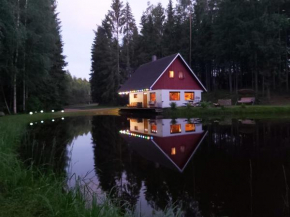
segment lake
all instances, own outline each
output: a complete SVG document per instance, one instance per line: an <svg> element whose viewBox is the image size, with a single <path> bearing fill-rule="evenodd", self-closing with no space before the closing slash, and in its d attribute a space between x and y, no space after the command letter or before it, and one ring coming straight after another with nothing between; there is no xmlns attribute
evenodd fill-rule
<svg viewBox="0 0 290 217"><path fill-rule="evenodd" d="M139 216L150 216L172 204L180 208L185 216L255 216L259 217L276 216L289 216L290 144L290 120L283 120L268 119L262 120L244 119L202 120L197 118L187 119L177 119L133 118L114 116L95 116L91 117L78 117L62 118L29 124L27 134L19 151L20 157L29 167L32 163L45 172L51 169L67 177L67 186L72 188L78 183L86 184L87 188L86 198L90 201L90 193L95 192L101 197L108 194L112 197L128 202Z"/></svg>

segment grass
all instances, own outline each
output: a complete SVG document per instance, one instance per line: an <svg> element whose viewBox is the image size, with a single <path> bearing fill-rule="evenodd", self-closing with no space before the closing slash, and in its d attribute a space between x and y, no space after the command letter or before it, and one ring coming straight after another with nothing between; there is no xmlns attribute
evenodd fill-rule
<svg viewBox="0 0 290 217"><path fill-rule="evenodd" d="M167 109L163 112L166 117L207 117L226 116L245 117L243 116L256 117L290 117L290 106L266 106L238 105L240 106L220 107L210 107L206 108L198 107L182 107L175 110Z"/></svg>
<svg viewBox="0 0 290 217"><path fill-rule="evenodd" d="M0 217L32 217L41 216L48 217L52 216L67 217L83 217L106 216L110 217L121 216L134 216L133 212L125 209L120 201L114 201L109 198L105 198L101 203L96 203L97 196L92 193L91 197L94 198L90 204L85 201L83 193L86 186L79 185L76 189L65 191L65 175L58 175L52 172L44 174L32 166L27 168L19 160L16 149L21 145L21 137L25 134L27 125L31 122L60 117L70 116L93 115L106 115L111 114L115 115L116 111L114 109L110 111L93 111L85 112L63 113L38 114L34 115L18 115L1 117L0 120L0 208ZM175 216L176 214L174 207L170 207L160 216Z"/></svg>

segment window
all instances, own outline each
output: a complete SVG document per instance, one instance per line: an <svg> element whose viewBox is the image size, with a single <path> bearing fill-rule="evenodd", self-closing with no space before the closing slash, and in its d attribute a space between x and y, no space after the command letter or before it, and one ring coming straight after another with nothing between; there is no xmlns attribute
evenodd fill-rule
<svg viewBox="0 0 290 217"><path fill-rule="evenodd" d="M170 101L179 101L180 99L180 92L170 92L169 95Z"/></svg>
<svg viewBox="0 0 290 217"><path fill-rule="evenodd" d="M173 134L177 133L181 133L181 124L173 124L175 125L171 125L170 128L170 133Z"/></svg>
<svg viewBox="0 0 290 217"><path fill-rule="evenodd" d="M137 131L138 131L138 126L134 126L134 130Z"/></svg>
<svg viewBox="0 0 290 217"><path fill-rule="evenodd" d="M171 155L176 155L176 148L174 147L172 148L171 149Z"/></svg>
<svg viewBox="0 0 290 217"><path fill-rule="evenodd" d="M184 73L183 72L179 72L179 79L184 79Z"/></svg>
<svg viewBox="0 0 290 217"><path fill-rule="evenodd" d="M191 132L195 131L195 124L185 124L185 131L187 132Z"/></svg>
<svg viewBox="0 0 290 217"><path fill-rule="evenodd" d="M195 96L194 92L185 92L184 94L185 100L194 100Z"/></svg>
<svg viewBox="0 0 290 217"><path fill-rule="evenodd" d="M151 123L151 133L157 133L157 127L156 123Z"/></svg>
<svg viewBox="0 0 290 217"><path fill-rule="evenodd" d="M169 78L174 78L174 71L169 71Z"/></svg>
<svg viewBox="0 0 290 217"><path fill-rule="evenodd" d="M137 98L137 94L134 94L134 98Z"/></svg>
<svg viewBox="0 0 290 217"><path fill-rule="evenodd" d="M156 94L157 93L153 92L151 93L150 94L150 101L155 102L156 100Z"/></svg>
<svg viewBox="0 0 290 217"><path fill-rule="evenodd" d="M183 144L180 148L181 153L184 153L185 151L185 146Z"/></svg>

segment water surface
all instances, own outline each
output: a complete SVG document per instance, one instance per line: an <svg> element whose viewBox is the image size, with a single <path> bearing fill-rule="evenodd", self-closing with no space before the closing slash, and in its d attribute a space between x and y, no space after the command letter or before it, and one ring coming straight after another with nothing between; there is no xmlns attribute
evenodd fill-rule
<svg viewBox="0 0 290 217"><path fill-rule="evenodd" d="M149 216L155 211L162 210L169 204L176 202L187 216L289 216L289 200L288 189L290 169L290 120L230 120L203 122L198 119L139 119L109 116L95 116L93 117L78 117L50 120L30 126L28 140L21 148L20 153L23 160L28 164L32 162L45 170L53 168L57 172L66 174L69 186L74 187L77 178L89 186L90 190L102 195L110 193L112 197L128 201L135 208L136 212Z"/></svg>

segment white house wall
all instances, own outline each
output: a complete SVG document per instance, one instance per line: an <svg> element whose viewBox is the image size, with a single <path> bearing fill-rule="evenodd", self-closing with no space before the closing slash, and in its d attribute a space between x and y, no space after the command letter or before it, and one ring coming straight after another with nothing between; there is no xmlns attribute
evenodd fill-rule
<svg viewBox="0 0 290 217"><path fill-rule="evenodd" d="M129 96L129 101L130 105L132 103L138 102L142 102L143 105L143 92L138 92L136 93L130 93ZM134 94L137 94L137 98L134 98Z"/></svg>
<svg viewBox="0 0 290 217"><path fill-rule="evenodd" d="M138 124L137 119L130 119L130 132L144 134L152 136L165 137L176 136L180 135L197 134L203 133L202 124L199 123L195 124L195 131L193 132L186 132L185 130L185 126L188 122L188 120L186 119L175 119L176 123L174 124L181 124L181 133L177 133L171 134L170 131L170 127L172 124L172 119L161 119L151 120L151 122L148 118L148 132L144 131L144 119L142 119ZM151 133L151 124L149 124L153 122L156 123L157 127L157 133Z"/></svg>
<svg viewBox="0 0 290 217"><path fill-rule="evenodd" d="M143 102L143 94L146 93L147 93L147 104L149 108L150 94L151 93L155 92L156 94L156 102L155 106L161 108L166 108L170 107L170 103L173 102L175 102L178 107L183 106L185 106L188 101L184 100L184 93L187 92L194 92L195 94L195 98L194 102L200 102L201 100L201 95L203 91L201 90L154 90L145 92L130 93L129 96L129 100L130 104L132 103L141 102L143 107L144 107ZM169 92L180 92L180 100L178 101L170 101L169 94ZM134 94L137 94L137 98L134 98Z"/></svg>
<svg viewBox="0 0 290 217"><path fill-rule="evenodd" d="M184 106L189 102L185 100L184 99L184 93L187 92L194 92L195 94L195 98L194 102L200 102L201 100L201 93L204 91L200 90L162 90L162 98L161 103L162 101L162 106L159 107L166 108L170 107L170 103L173 102L175 102L178 107L183 106ZM180 100L178 101L170 101L169 94L169 92L180 92Z"/></svg>

